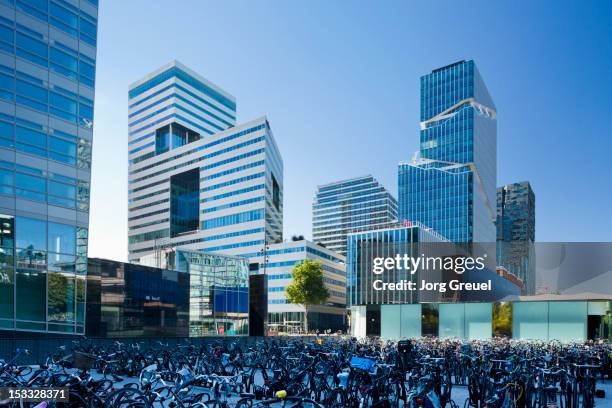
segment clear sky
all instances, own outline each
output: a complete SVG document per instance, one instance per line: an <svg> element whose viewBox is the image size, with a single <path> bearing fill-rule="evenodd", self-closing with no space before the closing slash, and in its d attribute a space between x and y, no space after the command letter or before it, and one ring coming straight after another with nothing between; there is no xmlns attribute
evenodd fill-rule
<svg viewBox="0 0 612 408"><path fill-rule="evenodd" d="M521 1L517 2L383 1L202 1L100 0L89 256L126 260L127 254L127 85L175 58L237 97L239 123L267 114L284 160L284 220L286 237L296 234L311 235L311 205L316 185L372 173L396 195L398 162L410 159L418 147L419 77L438 67L463 59L475 59L498 109L498 185L525 180L530 181L536 194L536 228L538 241L612 241L612 1Z"/></svg>

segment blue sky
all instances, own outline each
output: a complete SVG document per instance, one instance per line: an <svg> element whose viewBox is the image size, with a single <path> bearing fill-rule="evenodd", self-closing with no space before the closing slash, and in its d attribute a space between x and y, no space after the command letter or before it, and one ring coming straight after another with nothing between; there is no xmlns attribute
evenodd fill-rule
<svg viewBox="0 0 612 408"><path fill-rule="evenodd" d="M537 241L612 241L612 227L612 1L575 2L543 1L532 2L339 1L189 1L105 0L100 2L89 256L126 260L127 252L127 85L171 60L179 60L234 95L238 104L238 123L267 114L284 160L284 220L286 237L296 234L311 235L311 204L316 185L371 173L396 195L397 191L397 162L410 159L418 147L419 77L435 68L463 59L475 59L498 109L498 185L529 179L536 193Z"/></svg>

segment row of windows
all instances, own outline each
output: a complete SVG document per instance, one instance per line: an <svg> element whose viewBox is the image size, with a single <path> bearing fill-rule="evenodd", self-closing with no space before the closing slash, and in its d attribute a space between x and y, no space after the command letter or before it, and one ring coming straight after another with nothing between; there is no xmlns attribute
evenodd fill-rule
<svg viewBox="0 0 612 408"><path fill-rule="evenodd" d="M285 291L285 287L270 287L269 289L268 287L268 292L283 292Z"/></svg>
<svg viewBox="0 0 612 408"><path fill-rule="evenodd" d="M129 244L135 244L146 241L169 237L169 229L164 229L138 234L129 236L128 240Z"/></svg>
<svg viewBox="0 0 612 408"><path fill-rule="evenodd" d="M388 213L385 211L383 212L375 213L365 216L361 216L353 218L348 221L337 222L335 221L330 224L334 224L333 225L325 226L313 226L313 233L325 233L325 231L331 232L338 229L349 229L362 226L376 224L383 222L391 222L392 220ZM330 223L324 223L329 225Z"/></svg>
<svg viewBox="0 0 612 408"><path fill-rule="evenodd" d="M243 230L224 234L220 234L203 238L201 240L202 242L216 240L224 239L234 237L254 234L264 232L264 228L254 228L256 229Z"/></svg>
<svg viewBox="0 0 612 408"><path fill-rule="evenodd" d="M148 213L143 214L136 216L128 218L128 221L131 221L149 217L152 216L165 213L168 212L168 208L167 208Z"/></svg>
<svg viewBox="0 0 612 408"><path fill-rule="evenodd" d="M343 206L351 205L377 199L385 198L390 195L384 191L383 193L370 195L363 197L353 198L345 201L341 201L322 204L317 204L313 205L313 210L324 208L333 207L342 205Z"/></svg>
<svg viewBox="0 0 612 408"><path fill-rule="evenodd" d="M177 83L174 83L163 88L136 102L129 105L129 109L136 107L173 88L173 94L177 96L176 90L180 90L195 99L220 113L234 121L237 118L233 114L225 111ZM139 113L144 111L164 99L163 98L129 115L131 117ZM234 125L217 116L209 112L209 114L229 127Z"/></svg>
<svg viewBox="0 0 612 408"><path fill-rule="evenodd" d="M390 212L388 207L384 205L378 205L366 210L357 211L353 213L340 213L317 218L313 218L313 227L316 227L326 225L337 225L365 219L386 214L391 219L396 217Z"/></svg>
<svg viewBox="0 0 612 408"><path fill-rule="evenodd" d="M130 212L158 205L164 203L169 202L169 199L161 199L163 200L159 200L145 204L139 206L133 207L129 209Z"/></svg>
<svg viewBox="0 0 612 408"><path fill-rule="evenodd" d="M48 135L43 126L32 122L2 114L0 114L0 146L6 148L13 149L57 161L69 165L89 169L91 166L91 143L83 139L78 139L74 136L57 130L51 130L52 133ZM19 123L17 125L8 121Z"/></svg>
<svg viewBox="0 0 612 408"><path fill-rule="evenodd" d="M200 161L202 161L207 157L201 157L179 164L139 178L134 179L129 181L129 184L137 183L138 182L149 179L153 177L191 165ZM236 161L249 157L262 153L265 149L257 149L257 150L236 156L217 162L201 167L199 168L202 170L207 170L212 168L217 167Z"/></svg>
<svg viewBox="0 0 612 408"><path fill-rule="evenodd" d="M319 200L322 198L347 194L347 193L357 191L371 189L380 186L378 182L372 182L372 183L360 185L356 187L340 188L331 192L316 192L316 199Z"/></svg>
<svg viewBox="0 0 612 408"><path fill-rule="evenodd" d="M140 196L127 199L129 204L142 200L169 192L169 189L164 189L157 191ZM130 195L133 191L129 191Z"/></svg>
<svg viewBox="0 0 612 408"><path fill-rule="evenodd" d="M49 204L85 211L89 210L89 183L84 181L78 180L63 176L57 175L51 175L47 178L48 173L45 171L21 165L2 161L0 164L0 193L4 194L13 195L35 201L46 202Z"/></svg>
<svg viewBox="0 0 612 408"><path fill-rule="evenodd" d="M254 221L258 220L263 219L265 214L263 209L259 209L241 213L233 214L221 217L205 220L202 224L202 229L211 229L216 228L242 223Z"/></svg>
<svg viewBox="0 0 612 408"><path fill-rule="evenodd" d="M97 35L97 22L96 17L92 16L72 5L64 1L60 0L49 1L45 0L18 0L14 3L9 0L16 8L48 23L66 33L95 47Z"/></svg>
<svg viewBox="0 0 612 408"><path fill-rule="evenodd" d="M0 98L23 105L38 111L58 117L62 119L82 126L87 128L91 128L93 121L93 102L81 96L80 97L73 93L60 87L55 86L49 89L44 85L42 80L39 80L28 75L17 72L17 76L22 78L27 77L28 81L21 79L16 79L10 75L0 74ZM1 71L6 71L6 67L2 67Z"/></svg>
<svg viewBox="0 0 612 408"><path fill-rule="evenodd" d="M214 185L208 186L202 189L201 191L204 192L210 191L225 187L243 182L255 179L262 177L265 177L265 172L260 172L262 173L258 173L238 178Z"/></svg>
<svg viewBox="0 0 612 408"><path fill-rule="evenodd" d="M95 80L95 61L68 46L56 41L50 46L45 39L47 36L18 24L13 29L13 23L9 22L10 27L0 24L0 49L25 59L31 62L49 69L53 72L93 88ZM6 23L6 20L0 20L0 22Z"/></svg>
<svg viewBox="0 0 612 408"><path fill-rule="evenodd" d="M129 173L131 174L169 162L185 156L197 151L210 148L222 143L230 141L261 129L265 126L263 124L255 127L227 136L205 144L197 149L191 150L156 162L152 164L138 169ZM140 157L130 160L130 164L134 164L143 160L144 155ZM220 151L224 152L230 151L226 149L232 149L233 146ZM145 137L154 136L155 132L146 135ZM129 145L133 144L130 141ZM152 157L152 155L147 157L147 158ZM141 137L136 140L142 139Z"/></svg>
<svg viewBox="0 0 612 408"><path fill-rule="evenodd" d="M221 130L223 130L229 127L233 126L233 124L216 115L208 110L204 109L201 105L197 104L186 98L174 92L136 111L128 115L128 119L132 118L154 107L159 106L164 102L172 98L174 98L187 104L208 116L222 123L225 126L220 126L207 121L205 122ZM131 126L143 121L147 118L152 117L154 114L149 114L129 124ZM167 106L168 107L176 106L176 104L172 104ZM160 113L162 110L157 110L155 114ZM194 116L199 118L199 116L194 115ZM165 89L171 88L170 86Z"/></svg>
<svg viewBox="0 0 612 408"><path fill-rule="evenodd" d="M202 181L205 181L221 177L238 172L246 170L252 168L264 165L266 163L262 160L236 167L217 173L206 176L201 178Z"/></svg>
<svg viewBox="0 0 612 408"><path fill-rule="evenodd" d="M165 173L165 172L179 168L224 154L262 141L265 137L258 137L208 154L201 156L197 158L163 170L155 173L149 174L148 176L141 178L132 180L131 182L136 182L146 178ZM169 162L173 162L180 158L208 148L208 145L203 145L180 154L162 160L156 161L149 165L144 166L129 172L130 175L136 174ZM150 145L154 145L154 141Z"/></svg>
<svg viewBox="0 0 612 408"><path fill-rule="evenodd" d="M314 220L325 219L342 215L354 215L363 214L371 211L371 208L387 204L391 212L396 212L397 208L396 200L386 199L364 203L362 203L350 206L350 212L347 212L345 207L342 207L313 211Z"/></svg>
<svg viewBox="0 0 612 408"><path fill-rule="evenodd" d="M165 106L153 112L148 114L143 117L133 121L128 124L129 128L134 126L139 123L141 123L155 116L168 110L173 109L181 110L186 113L190 115L212 127L218 131L226 130L223 127L219 126L203 117L195 113L181 105L182 104L174 103Z"/></svg>
<svg viewBox="0 0 612 408"><path fill-rule="evenodd" d="M236 111L236 103L185 72L177 67L172 67L167 70L159 74L155 77L134 88L129 91L129 98L132 99L145 92L166 81L171 78L175 77L186 83L234 112Z"/></svg>
<svg viewBox="0 0 612 408"><path fill-rule="evenodd" d="M368 178L360 179L357 180L344 182L332 185L333 186L319 186L318 191L321 192L332 191L330 190L340 189L360 184L368 183L373 181L373 178L369 177Z"/></svg>
<svg viewBox="0 0 612 408"><path fill-rule="evenodd" d="M377 194L375 193L386 191L384 187L380 186L380 187L373 188L368 190L361 190L356 192L343 194L338 196L328 198L320 199L316 199L316 203L319 204L324 203L337 202L341 203L352 198L366 195Z"/></svg>
<svg viewBox="0 0 612 408"><path fill-rule="evenodd" d="M266 188L264 183L259 185L257 185L237 190L226 193L221 194L205 198L200 201L203 203L205 203L221 199L254 191Z"/></svg>
<svg viewBox="0 0 612 408"><path fill-rule="evenodd" d="M162 219L146 223L137 225L129 228L128 230L131 231L135 230L140 229L154 225L157 225L167 223L169 220L169 218L164 218L166 219Z"/></svg>
<svg viewBox="0 0 612 408"><path fill-rule="evenodd" d="M202 213L209 213L229 208L232 208L249 204L261 201L263 201L264 197L262 196L258 196L260 197L256 197L240 201L230 203L214 207L207 208L202 211Z"/></svg>
<svg viewBox="0 0 612 408"><path fill-rule="evenodd" d="M259 245L263 245L265 241L261 240L256 240L258 241L253 241L237 243L224 245L213 247L205 248L204 250L209 252L218 251L237 248L253 246Z"/></svg>
<svg viewBox="0 0 612 408"><path fill-rule="evenodd" d="M77 228L76 226L51 222L25 217L17 217L15 221L15 232L16 230L15 242L16 248L32 250L47 251L71 255L77 255L81 256L86 255L86 247L80 239L87 237L87 231L82 228ZM7 241L3 241L4 246Z"/></svg>

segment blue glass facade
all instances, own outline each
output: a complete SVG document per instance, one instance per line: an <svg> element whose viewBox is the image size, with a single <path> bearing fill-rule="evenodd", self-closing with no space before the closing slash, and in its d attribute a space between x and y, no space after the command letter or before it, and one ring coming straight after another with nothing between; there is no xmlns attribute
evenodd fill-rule
<svg viewBox="0 0 612 408"><path fill-rule="evenodd" d="M522 280L525 288L524 294L535 294L536 289L535 274L535 195L528 181L505 185L497 189L497 265L501 266Z"/></svg>
<svg viewBox="0 0 612 408"><path fill-rule="evenodd" d="M97 34L97 2L92 0L69 1L55 0L2 0L0 4L0 220L2 224L0 288L0 329L83 334L85 319L85 282L87 267L88 222Z"/></svg>
<svg viewBox="0 0 612 408"><path fill-rule="evenodd" d="M495 242L495 232L496 144L496 117L495 106L473 61L463 61L435 70L421 78L421 113L420 148L418 157L407 163L400 163L398 170L399 221L419 222L434 229L452 242Z"/></svg>
<svg viewBox="0 0 612 408"><path fill-rule="evenodd" d="M397 200L372 176L361 177L318 186L313 204L313 225L312 229L313 241L320 244L343 255L347 254L347 234L356 231L380 228L397 220Z"/></svg>

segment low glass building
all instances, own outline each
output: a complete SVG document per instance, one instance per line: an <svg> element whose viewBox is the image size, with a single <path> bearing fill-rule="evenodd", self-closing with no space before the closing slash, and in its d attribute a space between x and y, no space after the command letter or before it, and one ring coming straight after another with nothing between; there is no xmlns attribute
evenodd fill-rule
<svg viewBox="0 0 612 408"><path fill-rule="evenodd" d="M249 290L248 263L247 259L196 252L167 250L148 260L148 265L126 263L101 259L89 259L89 271L87 279L87 336L92 337L151 337L155 336L178 337L188 337L239 335L248 335Z"/></svg>

